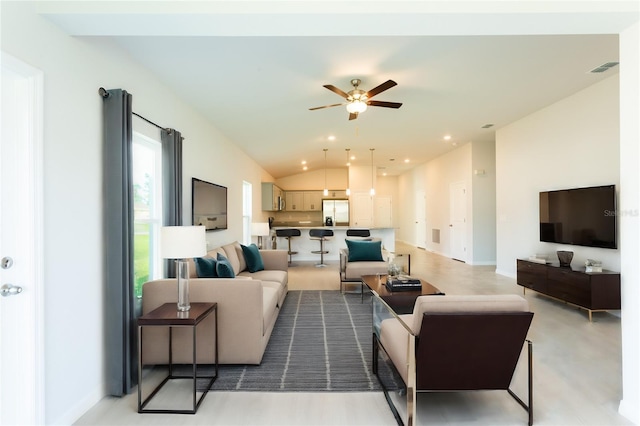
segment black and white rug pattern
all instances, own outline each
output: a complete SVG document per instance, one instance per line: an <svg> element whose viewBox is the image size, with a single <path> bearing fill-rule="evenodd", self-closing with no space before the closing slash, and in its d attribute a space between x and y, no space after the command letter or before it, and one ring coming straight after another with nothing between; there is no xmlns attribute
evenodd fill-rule
<svg viewBox="0 0 640 426"><path fill-rule="evenodd" d="M351 391L378 391L382 389L372 370L372 317L370 296L366 296L363 304L359 294L342 294L338 291L299 291L289 292L281 311L260 365L221 365L218 378L212 386L211 391L283 391L287 392L332 391L346 392Z"/></svg>

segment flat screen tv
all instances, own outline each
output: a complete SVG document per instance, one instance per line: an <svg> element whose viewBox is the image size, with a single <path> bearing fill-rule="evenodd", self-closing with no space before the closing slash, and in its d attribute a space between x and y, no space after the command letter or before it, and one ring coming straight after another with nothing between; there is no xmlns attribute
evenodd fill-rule
<svg viewBox="0 0 640 426"><path fill-rule="evenodd" d="M615 185L602 186L540 192L539 200L540 212L540 241L547 242L613 249L617 248L616 227L616 204Z"/></svg>
<svg viewBox="0 0 640 426"><path fill-rule="evenodd" d="M196 178L192 178L192 224L196 226L203 225L207 231L227 229L227 188L223 186L204 181Z"/></svg>

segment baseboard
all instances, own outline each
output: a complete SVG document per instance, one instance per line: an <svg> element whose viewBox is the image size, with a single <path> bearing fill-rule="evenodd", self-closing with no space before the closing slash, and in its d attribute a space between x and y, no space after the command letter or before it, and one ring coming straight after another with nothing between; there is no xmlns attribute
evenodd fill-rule
<svg viewBox="0 0 640 426"><path fill-rule="evenodd" d="M105 397L104 389L107 387L103 385L96 389L94 391L87 393L85 398L84 398L79 401L71 408L59 418L51 422L47 421L48 424L63 425L72 425L84 415L88 411Z"/></svg>
<svg viewBox="0 0 640 426"><path fill-rule="evenodd" d="M475 266L495 266L497 262L493 261L472 261L470 262L466 262L467 264Z"/></svg>
<svg viewBox="0 0 640 426"><path fill-rule="evenodd" d="M504 271L499 269L496 269L495 272L497 274L502 275L507 277L516 279L517 278L515 273L511 272Z"/></svg>
<svg viewBox="0 0 640 426"><path fill-rule="evenodd" d="M634 424L640 424L640 414L638 408L637 401L629 401L629 399L624 399L620 401L618 412L623 416L629 420Z"/></svg>

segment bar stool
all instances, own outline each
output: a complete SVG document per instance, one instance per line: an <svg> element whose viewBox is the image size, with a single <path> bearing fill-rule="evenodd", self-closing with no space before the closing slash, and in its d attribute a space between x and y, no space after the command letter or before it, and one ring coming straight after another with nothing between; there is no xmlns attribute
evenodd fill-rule
<svg viewBox="0 0 640 426"><path fill-rule="evenodd" d="M345 232L347 236L366 237L370 237L370 230L368 229L349 229Z"/></svg>
<svg viewBox="0 0 640 426"><path fill-rule="evenodd" d="M287 229L276 229L276 237L282 237L286 238L288 242L288 246L289 264L293 263L292 262L292 255L299 253L296 251L291 251L291 238L301 236L301 231L298 229L294 229L291 228Z"/></svg>
<svg viewBox="0 0 640 426"><path fill-rule="evenodd" d="M328 237L333 237L333 230L329 229L310 229L309 232L310 239L320 240L320 251L312 251L311 253L317 254L321 255L320 263L315 265L317 267L322 267L326 266L324 263L324 255L330 252L324 249L324 242L327 241Z"/></svg>

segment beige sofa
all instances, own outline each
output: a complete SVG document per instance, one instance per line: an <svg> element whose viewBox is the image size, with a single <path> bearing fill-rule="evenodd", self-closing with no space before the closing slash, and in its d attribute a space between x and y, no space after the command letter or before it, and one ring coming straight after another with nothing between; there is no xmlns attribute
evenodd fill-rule
<svg viewBox="0 0 640 426"><path fill-rule="evenodd" d="M190 302L218 302L218 340L219 364L260 364L267 344L288 291L288 266L286 250L260 250L265 270L251 273L247 269L240 243L235 242L210 251L206 256L215 257L219 253L228 258L236 275L236 278L198 278L196 274L195 262L190 259ZM168 360L168 329L164 327L145 327L142 338L144 364L166 364ZM167 302L173 303L177 302L177 285L175 279L164 279L147 282L143 285L142 300L143 315ZM197 363L213 363L214 319L213 314L197 327ZM173 362L178 363L190 363L192 358L191 330L183 329L175 329L173 335Z"/></svg>

